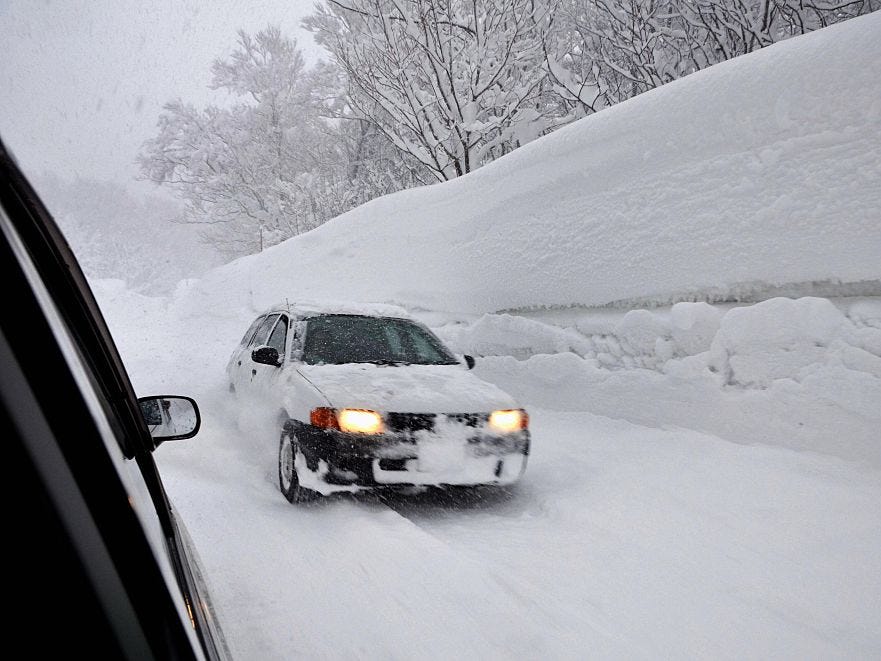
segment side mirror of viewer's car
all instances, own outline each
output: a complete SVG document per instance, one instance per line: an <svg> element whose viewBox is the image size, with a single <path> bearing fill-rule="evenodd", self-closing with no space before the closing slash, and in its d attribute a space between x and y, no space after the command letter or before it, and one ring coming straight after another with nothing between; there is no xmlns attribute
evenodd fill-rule
<svg viewBox="0 0 881 661"><path fill-rule="evenodd" d="M475 365L475 360L473 356L469 355L464 355L463 357L467 366L469 370L473 369Z"/></svg>
<svg viewBox="0 0 881 661"><path fill-rule="evenodd" d="M155 396L138 399L142 414L151 436L158 446L162 441L187 439L195 436L200 427L201 421L199 410L195 401L190 398L181 396Z"/></svg>
<svg viewBox="0 0 881 661"><path fill-rule="evenodd" d="M277 367L280 365L279 356L278 352L275 348L266 346L256 348L252 352L252 360L257 363L269 365Z"/></svg>

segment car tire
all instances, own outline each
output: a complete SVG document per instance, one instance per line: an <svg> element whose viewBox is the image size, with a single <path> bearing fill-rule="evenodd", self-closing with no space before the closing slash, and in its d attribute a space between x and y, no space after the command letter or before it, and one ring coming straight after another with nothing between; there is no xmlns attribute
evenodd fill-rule
<svg viewBox="0 0 881 661"><path fill-rule="evenodd" d="M294 504L312 501L320 496L319 492L300 486L296 465L296 459L300 451L295 432L286 425L282 430L279 446L278 461L279 487L282 493L290 503Z"/></svg>

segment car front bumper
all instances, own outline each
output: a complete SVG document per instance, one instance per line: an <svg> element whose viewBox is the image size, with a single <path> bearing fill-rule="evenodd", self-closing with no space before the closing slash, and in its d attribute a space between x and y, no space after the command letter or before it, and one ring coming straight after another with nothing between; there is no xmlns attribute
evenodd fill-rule
<svg viewBox="0 0 881 661"><path fill-rule="evenodd" d="M292 422L299 446L303 454L311 476L328 485L367 487L394 486L503 485L517 481L525 469L530 446L530 437L528 429L501 435L462 425L450 425L440 430L372 435L351 434Z"/></svg>

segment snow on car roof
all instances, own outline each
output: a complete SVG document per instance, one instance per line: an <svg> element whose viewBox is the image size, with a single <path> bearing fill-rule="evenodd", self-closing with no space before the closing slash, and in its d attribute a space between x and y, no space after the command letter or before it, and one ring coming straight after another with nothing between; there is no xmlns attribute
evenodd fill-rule
<svg viewBox="0 0 881 661"><path fill-rule="evenodd" d="M329 301L287 301L274 305L263 313L282 311L287 311L296 316L306 316L314 314L346 314L377 317L389 317L407 319L414 318L403 308L395 305L380 303Z"/></svg>

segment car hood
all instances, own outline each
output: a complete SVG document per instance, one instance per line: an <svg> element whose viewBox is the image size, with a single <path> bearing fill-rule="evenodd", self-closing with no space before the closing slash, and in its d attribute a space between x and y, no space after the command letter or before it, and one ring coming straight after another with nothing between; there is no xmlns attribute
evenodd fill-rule
<svg viewBox="0 0 881 661"><path fill-rule="evenodd" d="M332 406L339 408L362 408L388 412L434 413L475 413L516 407L514 400L499 388L482 380L459 365L415 365L381 366L370 364L347 364L343 365L300 365L297 370L326 397Z"/></svg>

